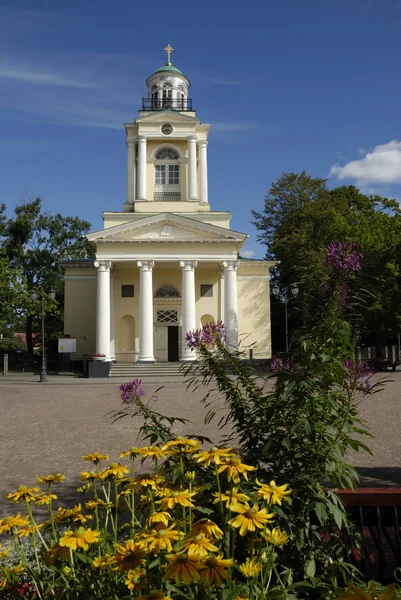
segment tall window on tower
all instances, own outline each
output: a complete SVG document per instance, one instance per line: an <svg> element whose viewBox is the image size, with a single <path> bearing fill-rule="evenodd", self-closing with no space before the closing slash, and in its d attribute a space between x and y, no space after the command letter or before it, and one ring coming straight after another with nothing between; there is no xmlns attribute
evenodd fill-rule
<svg viewBox="0 0 401 600"><path fill-rule="evenodd" d="M169 82L165 82L163 85L162 95L163 104L163 108L167 108L168 109L172 108L173 103L172 100L172 93L173 85Z"/></svg>
<svg viewBox="0 0 401 600"><path fill-rule="evenodd" d="M155 154L155 178L154 201L180 201L180 177L179 154L174 150L170 148L162 148Z"/></svg>

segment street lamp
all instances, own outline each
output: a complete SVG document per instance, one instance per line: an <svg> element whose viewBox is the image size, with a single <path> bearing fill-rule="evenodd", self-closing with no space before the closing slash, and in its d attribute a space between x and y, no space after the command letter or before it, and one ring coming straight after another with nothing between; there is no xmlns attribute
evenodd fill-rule
<svg viewBox="0 0 401 600"><path fill-rule="evenodd" d="M272 287L272 293L276 298L280 298L283 302L285 307L285 330L286 348L286 352L288 355L289 347L288 319L288 311L287 306L289 301L296 298L298 294L299 290L297 283L290 284L291 295L288 295L288 291L287 289L280 295L281 290L277 283Z"/></svg>
<svg viewBox="0 0 401 600"><path fill-rule="evenodd" d="M44 294L41 295L42 309L42 367L39 382L48 382L47 376L45 354L45 341L44 318ZM56 293L52 288L48 295L51 301L54 301ZM30 295L31 295L31 299L35 302L38 298L38 294L36 291L32 291Z"/></svg>

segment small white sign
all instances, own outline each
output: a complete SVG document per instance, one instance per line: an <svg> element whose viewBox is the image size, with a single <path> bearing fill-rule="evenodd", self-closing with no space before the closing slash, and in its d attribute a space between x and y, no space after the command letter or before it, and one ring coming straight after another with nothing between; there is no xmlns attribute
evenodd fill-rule
<svg viewBox="0 0 401 600"><path fill-rule="evenodd" d="M58 339L58 352L61 353L72 353L76 352L76 339L68 338L64 338L62 339Z"/></svg>

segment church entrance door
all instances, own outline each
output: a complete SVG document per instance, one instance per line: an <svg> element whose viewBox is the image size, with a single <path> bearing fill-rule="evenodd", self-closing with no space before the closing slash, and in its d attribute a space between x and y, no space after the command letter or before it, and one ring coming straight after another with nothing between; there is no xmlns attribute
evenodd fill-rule
<svg viewBox="0 0 401 600"><path fill-rule="evenodd" d="M168 362L175 362L179 360L179 327L170 325L168 328Z"/></svg>

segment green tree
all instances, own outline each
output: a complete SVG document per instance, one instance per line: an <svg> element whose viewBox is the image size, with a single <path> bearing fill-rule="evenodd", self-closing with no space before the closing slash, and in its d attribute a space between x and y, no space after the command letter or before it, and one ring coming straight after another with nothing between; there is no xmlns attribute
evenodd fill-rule
<svg viewBox="0 0 401 600"><path fill-rule="evenodd" d="M367 290L364 297L365 302L358 307L359 324L355 329L361 333L376 332L379 345L385 335L394 334L401 329L400 293L401 275L401 212L397 201L381 197L364 195L355 186L343 186L329 190L325 179L312 177L304 171L299 174L286 172L274 182L265 199L263 212L252 211L253 223L258 230L258 240L266 245L266 258L280 261L276 276L282 287L288 287L293 281L300 284L301 292L298 304L300 311L296 324L314 326L314 301L321 301L324 296L327 273L323 260L327 246L331 241L340 239L358 242L363 259L361 271L350 281L350 295L358 289Z"/></svg>
<svg viewBox="0 0 401 600"><path fill-rule="evenodd" d="M14 294L14 311L16 315L24 317L28 352L33 353L32 331L34 318L40 315L41 301L32 302L29 292L35 288L45 292L45 312L57 315L59 327L63 304L63 261L93 257L93 249L84 236L90 229L90 223L77 217L65 217L59 213L52 215L42 211L40 197L36 199L19 203L15 208L13 218L4 219L4 209L0 216L0 231L2 238L2 249L19 287L19 293ZM57 292L57 305L51 304L47 297L47 293L52 287Z"/></svg>

